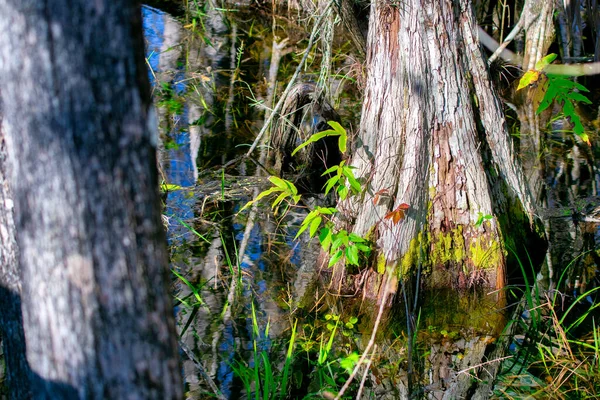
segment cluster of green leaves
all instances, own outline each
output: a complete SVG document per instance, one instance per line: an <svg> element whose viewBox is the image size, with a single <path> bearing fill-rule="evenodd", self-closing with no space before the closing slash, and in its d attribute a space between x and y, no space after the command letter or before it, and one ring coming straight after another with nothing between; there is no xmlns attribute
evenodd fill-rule
<svg viewBox="0 0 600 400"><path fill-rule="evenodd" d="M338 136L338 145L340 152L345 153L347 149L347 132L338 122L334 121L328 121L328 125L332 126L332 129L319 132L314 134L303 143L296 148L292 153L292 157L299 151L307 146L312 143L315 143L320 140L326 137L334 136Z"/></svg>
<svg viewBox="0 0 600 400"><path fill-rule="evenodd" d="M330 216L337 212L336 208L317 207L306 216L295 238L296 239L309 228L309 235L312 239L319 231L319 240L323 250L330 254L329 268L336 263L344 256L347 264L359 266L359 252L362 252L367 258L371 250L367 240L354 233L349 233L345 230L333 231L333 223L327 219L324 226L319 230L323 221L326 216Z"/></svg>
<svg viewBox="0 0 600 400"><path fill-rule="evenodd" d="M355 329L355 325L356 325L359 319L355 316L350 316L344 324L343 322L343 335L347 337L351 335L351 331ZM340 321L340 316L335 314L326 314L325 319L327 322L326 327L329 331L333 330L335 326L334 324L338 324Z"/></svg>
<svg viewBox="0 0 600 400"><path fill-rule="evenodd" d="M294 204L298 203L301 197L298 193L296 186L292 182L275 176L270 176L268 179L274 186L260 193L255 199L248 202L240 211L242 211L249 207L253 204L270 195L276 193L280 193L272 203L273 210L277 207L286 199Z"/></svg>
<svg viewBox="0 0 600 400"><path fill-rule="evenodd" d="M317 391L321 394L332 394L331 398L335 397L335 394L344 383L358 361L360 357L356 351L352 351L354 340L345 341L345 345L341 346L339 332L345 337L350 339L354 337L358 318L354 316L344 317L333 313L324 315L324 320L320 319L313 325L307 324L303 326L304 335L299 341L303 350L306 354L308 363L315 367L310 375L311 379L308 388L309 393ZM305 399L313 396L308 395Z"/></svg>
<svg viewBox="0 0 600 400"><path fill-rule="evenodd" d="M345 165L345 161L341 161L339 165L334 166L326 170L322 175L323 176L330 174L335 174L329 178L325 185L325 194L327 195L334 186L341 200L345 200L350 192L355 195L360 193L362 189L360 184L355 177L352 171L355 167ZM350 188L348 187L346 183L350 184Z"/></svg>
<svg viewBox="0 0 600 400"><path fill-rule="evenodd" d="M591 105L591 101L584 95L580 92L590 92L586 87L564 76L548 74L544 74L543 70L556 59L557 54L550 54L537 62L534 70L527 71L520 80L517 90L532 85L538 81L541 75L545 75L547 79L543 83L543 89L544 95L536 111L537 114L541 113L554 103L558 104L562 109L562 113L572 121L573 125L573 132L585 142L589 145L590 141L581 122L581 117L576 113L575 105L580 102Z"/></svg>
<svg viewBox="0 0 600 400"><path fill-rule="evenodd" d="M344 256L347 264L358 266L359 264L359 252L362 252L367 258L372 250L367 240L353 233L349 233L343 229L336 233L333 233L327 226L321 230L319 238L322 246L331 256L328 266L331 267L336 263Z"/></svg>
<svg viewBox="0 0 600 400"><path fill-rule="evenodd" d="M330 254L329 268L344 257L347 264L359 266L360 254L368 257L371 251L368 240L354 233L349 233L343 229L336 232L330 217L339 211L335 208L329 207L315 207L304 219L295 237L295 240L308 229L311 239L318 233L319 240L323 249ZM334 188L340 199L345 200L350 193L356 195L362 191L361 185L352 172L354 167L345 165L345 161L341 161L338 165L328 168L321 176L332 174L324 186L326 195ZM297 204L301 197L295 185L291 182L271 175L269 179L274 186L262 192L253 200L248 202L241 210L242 211L262 199L272 194L279 193L278 197L272 202L272 208L276 208L284 199ZM292 154L293 155L308 145L329 136L338 136L338 147L343 154L347 148L347 132L340 124L334 121L328 122L332 129L316 133L295 149Z"/></svg>
<svg viewBox="0 0 600 400"><path fill-rule="evenodd" d="M291 367L294 360L294 349L296 342L296 334L297 322L294 322L284 364L282 370L278 371L276 366L280 363L274 363L270 360L268 351L259 349L259 341L266 340L269 336L269 322L266 326L263 333L259 327L254 302L252 304L253 364L251 365L245 362L236 360L232 365L233 372L243 381L247 398L250 399L253 392L255 400L263 399L266 400L287 398L291 380Z"/></svg>

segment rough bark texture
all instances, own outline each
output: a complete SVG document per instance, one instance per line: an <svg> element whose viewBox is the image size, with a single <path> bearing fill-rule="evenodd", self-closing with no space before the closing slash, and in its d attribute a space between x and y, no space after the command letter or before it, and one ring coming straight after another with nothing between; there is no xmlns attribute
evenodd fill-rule
<svg viewBox="0 0 600 400"><path fill-rule="evenodd" d="M354 230L361 235L373 233L380 251L377 262L392 268L399 265L401 274L424 262L423 249L430 254L426 263L431 266L429 286L464 287L476 284L491 287L501 287L504 283L504 267L503 242L496 217L477 225L480 216L495 215L483 156L488 150L495 160L500 177L521 201L525 210L531 213L532 201L522 172L513 154L499 100L492 89L476 36L476 27L470 1L437 2L411 1L401 7L382 2L372 2L368 43L368 77L359 138L353 163L358 168L357 175L365 179L370 189L363 199L351 205L345 205L354 221ZM397 223L384 217L391 210L396 210L403 202L410 206L405 218Z"/></svg>
<svg viewBox="0 0 600 400"><path fill-rule="evenodd" d="M0 0L0 89L8 154L9 176L15 204L15 222L21 270L23 322L27 345L27 360L34 375L32 390L35 398L103 398L162 399L181 398L182 389L173 314L167 283L167 262L164 233L161 225L155 159L156 139L145 123L151 102L144 58L139 5L126 1L20 1Z"/></svg>
<svg viewBox="0 0 600 400"><path fill-rule="evenodd" d="M21 285L17 260L17 250L13 212L14 203L7 179L6 145L2 127L2 111L0 107L0 311L0 338L2 339L6 369L10 372L6 376L6 383L8 387L8 395L10 399L19 400L32 398L29 388L30 382L30 372L26 359L25 339L23 330L21 306Z"/></svg>

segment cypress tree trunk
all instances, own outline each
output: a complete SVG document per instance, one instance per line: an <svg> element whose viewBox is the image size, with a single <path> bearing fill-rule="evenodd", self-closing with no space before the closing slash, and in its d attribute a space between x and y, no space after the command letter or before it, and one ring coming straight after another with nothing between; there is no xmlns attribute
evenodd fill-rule
<svg viewBox="0 0 600 400"><path fill-rule="evenodd" d="M160 215L155 152L156 136L146 124L151 103L144 57L139 5L129 1L66 1L0 0L0 89L8 156L9 182L13 191L20 269L23 322L27 346L27 361L32 371L32 392L35 398L113 398L174 399L183 396L173 313L168 288L166 245Z"/></svg>
<svg viewBox="0 0 600 400"><path fill-rule="evenodd" d="M428 287L463 287L477 286L501 288L505 281L504 243L497 210L506 211L510 196L520 200L520 209L531 215L533 202L521 169L514 155L499 100L492 89L476 35L476 27L471 1L436 1L414 0L398 3L372 1L368 42L367 83L357 150L352 162L358 168L357 175L364 178L369 188L363 199L340 208L350 210L355 232L375 239L378 251L377 270L382 271L384 266L403 277L420 265L429 270ZM399 221L386 217L390 211L397 210L403 203L409 206L405 218ZM497 190L492 180L501 182L506 190ZM488 171L491 157L497 165ZM382 293L376 288L367 288L371 293ZM381 201L385 194L391 201Z"/></svg>

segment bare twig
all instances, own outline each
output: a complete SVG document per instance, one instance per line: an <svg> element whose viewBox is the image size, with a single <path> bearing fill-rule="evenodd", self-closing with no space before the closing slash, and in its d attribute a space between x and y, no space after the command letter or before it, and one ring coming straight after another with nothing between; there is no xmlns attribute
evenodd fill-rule
<svg viewBox="0 0 600 400"><path fill-rule="evenodd" d="M497 362L503 361L507 359L513 358L512 354L511 356L507 356L492 360L490 360L486 362L478 364L462 370L457 373L457 375L459 375L467 372L484 366L490 364Z"/></svg>
<svg viewBox="0 0 600 400"><path fill-rule="evenodd" d="M374 345L376 335L383 313L389 292L390 280L393 271L388 272L388 278L385 287L378 313L373 329L370 339L366 347L351 374L335 398L335 400L339 400L343 395L348 388L358 372L359 368L363 363L372 346Z"/></svg>
<svg viewBox="0 0 600 400"><path fill-rule="evenodd" d="M520 32L523 27L524 23L523 22L524 18L521 16L518 22L509 34L505 39L502 44L500 44L488 60L488 65L495 61L497 57L501 55L501 54L505 54L509 55L508 53L504 53L504 51L507 46L516 36Z"/></svg>
<svg viewBox="0 0 600 400"><path fill-rule="evenodd" d="M377 350L377 346L375 343L374 347L373 352L370 359L369 357L369 359L362 377L358 392L356 398L358 400L360 400L366 379L367 376L370 369L371 364Z"/></svg>

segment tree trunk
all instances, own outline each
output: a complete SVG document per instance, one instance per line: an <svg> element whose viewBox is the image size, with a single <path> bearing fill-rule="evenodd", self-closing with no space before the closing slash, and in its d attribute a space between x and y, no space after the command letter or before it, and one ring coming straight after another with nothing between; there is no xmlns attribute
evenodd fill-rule
<svg viewBox="0 0 600 400"><path fill-rule="evenodd" d="M15 223L19 253L23 323L27 346L27 361L34 375L31 388L35 398L115 398L171 399L183 397L172 304L168 290L167 259L164 232L161 223L155 159L156 132L146 124L151 102L144 56L139 5L126 1L106 1L46 2L0 0L0 85L4 130L7 140L9 179L15 202Z"/></svg>
<svg viewBox="0 0 600 400"><path fill-rule="evenodd" d="M422 266L429 272L428 287L462 287L478 286L501 288L505 280L504 240L494 206L500 204L506 207L506 198L492 200L489 180L499 172L500 181L511 187L526 213L532 214L532 200L521 170L513 154L500 104L493 90L480 52L471 2L466 0L433 2L413 0L396 7L393 3L373 2L371 8L367 66L368 77L359 136L353 163L369 188L363 199L342 206L353 219L355 232L375 240L378 248L377 269L382 272L384 266L402 277ZM404 203L410 205L405 218L395 223L393 218L384 218ZM498 168L486 173L488 153L494 158ZM381 201L386 195L390 201Z"/></svg>
<svg viewBox="0 0 600 400"><path fill-rule="evenodd" d="M6 144L2 127L2 109L0 108L0 239L0 311L0 336L3 344L5 364L7 372L6 381L8 388L9 399L20 400L32 398L29 388L30 372L26 359L25 339L23 330L21 304L21 288L17 258L17 250L13 212L13 198L7 180Z"/></svg>

